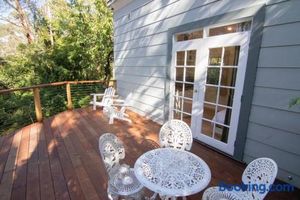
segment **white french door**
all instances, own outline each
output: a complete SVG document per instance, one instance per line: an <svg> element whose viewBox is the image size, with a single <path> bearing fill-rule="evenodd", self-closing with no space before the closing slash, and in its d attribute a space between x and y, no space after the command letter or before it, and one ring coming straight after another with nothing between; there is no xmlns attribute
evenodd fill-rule
<svg viewBox="0 0 300 200"><path fill-rule="evenodd" d="M171 85L170 118L180 119L188 123L191 127L193 133L193 137L228 154L233 155L237 129L241 100L242 90L244 83L245 72L248 50L248 32L238 32L229 34L179 42L175 42L173 46L173 55L171 71Z"/></svg>

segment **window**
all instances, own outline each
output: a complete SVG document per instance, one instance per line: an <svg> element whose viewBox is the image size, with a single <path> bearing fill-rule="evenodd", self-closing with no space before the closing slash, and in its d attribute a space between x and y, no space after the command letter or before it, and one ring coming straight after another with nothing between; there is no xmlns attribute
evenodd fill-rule
<svg viewBox="0 0 300 200"><path fill-rule="evenodd" d="M237 75L240 46L231 46L227 47L209 48L209 58L208 62L204 96L204 101L202 123L202 133L217 140L227 143L228 139L228 135L230 127L232 109L233 105L233 98L235 90L236 74Z"/></svg>
<svg viewBox="0 0 300 200"><path fill-rule="evenodd" d="M193 99L194 83L194 79L196 60L196 50L189 50L185 51L176 51L175 82L175 87L173 111L173 119L179 119L185 121L189 125L191 125L191 120Z"/></svg>
<svg viewBox="0 0 300 200"><path fill-rule="evenodd" d="M185 33L177 34L176 36L176 40L177 42L182 41L184 41L196 39L203 38L203 30L196 30L198 31L188 32L190 33Z"/></svg>
<svg viewBox="0 0 300 200"><path fill-rule="evenodd" d="M209 29L209 36L214 36L226 34L231 33L238 32L242 32L250 30L251 26L251 21L247 21L245 22L239 23L223 26L212 28Z"/></svg>

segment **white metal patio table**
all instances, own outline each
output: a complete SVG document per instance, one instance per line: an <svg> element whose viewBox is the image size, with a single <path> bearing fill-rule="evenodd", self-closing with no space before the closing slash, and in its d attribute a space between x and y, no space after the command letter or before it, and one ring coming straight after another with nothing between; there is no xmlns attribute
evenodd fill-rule
<svg viewBox="0 0 300 200"><path fill-rule="evenodd" d="M199 192L206 188L209 183L211 179L211 172L208 166L201 158L194 154L187 151L179 150L172 148L159 148L147 152L138 158L134 166L134 171L137 178L141 183L143 185L154 192L159 194L164 197L183 197L191 195Z"/></svg>

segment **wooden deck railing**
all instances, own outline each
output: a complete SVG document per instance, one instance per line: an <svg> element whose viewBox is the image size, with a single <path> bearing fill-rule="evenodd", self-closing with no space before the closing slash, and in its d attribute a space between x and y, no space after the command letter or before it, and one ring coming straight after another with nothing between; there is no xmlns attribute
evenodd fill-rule
<svg viewBox="0 0 300 200"><path fill-rule="evenodd" d="M0 129L0 134L4 134L2 133L9 129L10 124L15 126L17 128L21 128L17 125L25 125L28 120L24 119L25 117L31 118L30 122L36 121L41 122L43 119L44 115L43 111L47 112L46 116L57 114L56 112L61 111L67 109L73 109L75 102L75 107L79 107L85 105L89 102L89 97L90 93L98 92L102 92L107 85L105 81L99 80L86 80L82 81L67 81L43 84L26 87L9 89L0 90L0 108ZM23 102L15 100L20 98L15 97L23 95L25 92L27 96L25 104L31 104L29 105L19 105ZM21 115L15 118L22 119L19 124L12 116L12 119L6 119L11 117L10 114ZM26 109L22 109L18 112L24 114L16 114L18 106L27 106ZM31 116L29 117L24 115L29 115L29 111L33 113L33 105L34 109L35 116ZM115 82L110 80L109 84L114 86ZM10 99L10 95L14 95L14 97ZM81 103L79 102L85 100L85 103ZM59 108L53 110L57 105ZM1 115L3 112L6 117ZM7 105L14 105L12 106L5 106ZM58 104L57 101L61 101ZM52 88L56 88L55 90ZM53 102L51 101L53 98Z"/></svg>

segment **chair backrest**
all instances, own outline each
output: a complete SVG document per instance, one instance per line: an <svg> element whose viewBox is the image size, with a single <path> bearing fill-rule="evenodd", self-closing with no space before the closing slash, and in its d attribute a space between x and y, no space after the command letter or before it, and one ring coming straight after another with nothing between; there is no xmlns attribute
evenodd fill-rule
<svg viewBox="0 0 300 200"><path fill-rule="evenodd" d="M249 163L243 173L242 178L243 183L249 187L252 187L247 190L251 199L256 200L260 199L261 200L267 195L269 187L275 180L277 175L278 169L277 165L275 161L269 158L258 158ZM266 189L264 192L260 190L263 190Z"/></svg>
<svg viewBox="0 0 300 200"><path fill-rule="evenodd" d="M104 96L109 96L113 97L115 94L115 89L113 87L109 87L107 88L106 88L104 92Z"/></svg>
<svg viewBox="0 0 300 200"><path fill-rule="evenodd" d="M113 97L115 94L115 89L113 87L109 87L105 89L104 94L104 95L101 101L102 105L107 106L109 106L113 104Z"/></svg>
<svg viewBox="0 0 300 200"><path fill-rule="evenodd" d="M119 167L119 161L125 158L125 149L123 144L122 141L117 138L114 134L110 133L106 133L99 137L99 148L102 159L109 174L112 169L116 167Z"/></svg>
<svg viewBox="0 0 300 200"><path fill-rule="evenodd" d="M169 147L178 149L183 150L190 150L192 146L193 139L192 137L192 133L190 128L184 121L174 119L167 122L162 126L160 130L159 137L160 146L163 147Z"/></svg>

